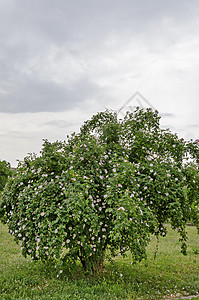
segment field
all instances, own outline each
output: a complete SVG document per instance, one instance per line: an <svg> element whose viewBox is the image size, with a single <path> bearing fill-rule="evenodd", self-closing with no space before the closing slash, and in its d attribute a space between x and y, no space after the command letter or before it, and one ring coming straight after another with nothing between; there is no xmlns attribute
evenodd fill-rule
<svg viewBox="0 0 199 300"><path fill-rule="evenodd" d="M62 274L58 278L56 269L49 263L38 263L32 262L29 258L25 259L20 253L20 246L15 243L6 226L0 224L0 299L104 299L173 299L177 297L179 300L184 295L199 295L199 237L194 226L187 226L187 230L189 238L188 245L188 256L183 256L180 252L180 246L177 233L169 229L168 236L164 238L160 238L159 246L159 250L154 260L154 255L156 247L156 239L152 238L151 242L148 248L148 259L136 265L132 265L130 255L124 259L119 256L111 262L107 260L104 271L98 276L94 277L90 277L83 273L80 265L66 265ZM193 299L199 299L198 297Z"/></svg>

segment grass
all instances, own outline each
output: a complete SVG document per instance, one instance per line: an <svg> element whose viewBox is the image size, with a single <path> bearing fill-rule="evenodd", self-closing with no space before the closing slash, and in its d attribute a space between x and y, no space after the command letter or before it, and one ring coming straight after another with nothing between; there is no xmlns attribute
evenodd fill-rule
<svg viewBox="0 0 199 300"><path fill-rule="evenodd" d="M0 224L0 299L4 300L13 299L95 299L156 299L173 299L177 296L190 295L199 295L199 236L196 231L195 227L189 226L187 228L189 238L188 245L188 256L183 256L180 252L180 246L177 233L169 229L168 236L164 238L160 238L159 249L156 259L154 259L154 254L156 246L156 241L153 237L148 249L148 259L136 265L131 265L130 255L123 259L119 256L111 262L106 262L105 269L103 273L98 276L89 278L83 273L80 265L66 265L63 272L59 278L57 278L57 271L51 264L31 262L29 258L25 259L20 253L20 246L16 245L6 226Z"/></svg>

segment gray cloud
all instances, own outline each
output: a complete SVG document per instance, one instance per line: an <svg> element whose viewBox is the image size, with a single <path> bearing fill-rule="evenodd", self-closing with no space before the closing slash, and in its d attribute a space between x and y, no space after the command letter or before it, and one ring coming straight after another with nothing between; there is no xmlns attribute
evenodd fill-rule
<svg viewBox="0 0 199 300"><path fill-rule="evenodd" d="M192 124L190 125L186 126L189 128L199 128L199 124Z"/></svg>
<svg viewBox="0 0 199 300"><path fill-rule="evenodd" d="M80 125L79 122L75 122L63 120L52 120L50 121L45 123L45 125L59 128L67 128L69 126L75 126L79 125L78 126Z"/></svg>
<svg viewBox="0 0 199 300"><path fill-rule="evenodd" d="M1 112L13 113L30 112L57 112L65 110L69 110L79 105L90 97L92 97L97 94L100 90L98 86L86 79L82 79L76 82L72 88L59 84L55 82L51 81L40 80L36 78L22 78L22 80L14 83L9 88L9 92L1 94L0 103L0 108Z"/></svg>
<svg viewBox="0 0 199 300"><path fill-rule="evenodd" d="M175 118L175 114L171 113L160 113L160 116L163 117Z"/></svg>
<svg viewBox="0 0 199 300"><path fill-rule="evenodd" d="M195 9L198 2L193 0L188 2L180 0L174 1L164 1L154 0L150 1L138 0L128 0L124 2L120 0L100 1L87 0L83 2L79 0L71 1L61 0L55 1L51 0L31 1L21 0L20 2L15 0L1 1L0 20L0 45L1 49L0 58L0 111L10 113L48 111L60 111L69 109L85 102L90 98L100 101L97 94L102 92L97 82L101 79L101 74L107 75L110 68L102 70L99 76L97 68L106 68L105 62L110 60L114 47L120 47L121 51L125 51L125 44L141 38L150 44L151 49L165 48L168 43L172 43L171 35L175 39L177 34L172 26L177 22L185 26L187 19L190 23L190 13L194 22ZM58 83L54 78L55 71L52 67L57 64L57 59L61 61L65 52L70 55L67 61L63 61L66 66L66 73L74 73L72 81L65 77ZM49 56L51 47L60 48L57 55L42 65L42 60ZM73 59L80 68L74 72L74 65L69 65ZM165 26L172 27L172 32L167 32ZM48 74L48 62L53 70ZM31 62L38 59L37 65ZM26 72L33 72L35 76L28 74ZM155 39L156 47L152 45ZM162 39L167 40L166 45ZM174 19L174 24L169 22ZM159 28L164 28L161 33ZM134 44L127 48L133 48ZM166 39L169 33L170 38ZM130 74L136 78L135 74Z"/></svg>

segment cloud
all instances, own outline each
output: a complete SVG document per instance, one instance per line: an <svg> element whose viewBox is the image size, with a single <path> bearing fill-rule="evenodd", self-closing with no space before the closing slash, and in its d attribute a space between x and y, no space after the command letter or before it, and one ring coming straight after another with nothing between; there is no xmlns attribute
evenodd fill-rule
<svg viewBox="0 0 199 300"><path fill-rule="evenodd" d="M89 109L89 104L92 99L93 104L106 102L103 98L107 97L111 103L116 103L114 98L118 88L123 96L125 90L129 92L130 82L133 90L149 85L153 85L152 79L159 74L161 79L163 69L164 75L172 70L171 76L180 77L189 64L190 60L183 57L184 46L187 42L187 37L194 34L194 29L198 29L198 24L194 17L197 1L192 1L192 5L186 1L168 1L162 2L155 0L151 2L142 1L132 1L128 0L124 3L120 0L100 1L86 0L83 5L80 0L72 1L58 1L46 0L30 2L25 1L7 0L3 1L0 22L0 45L2 50L0 58L0 112L16 113L25 112L48 112L68 110L78 107ZM190 49L186 49L186 57ZM192 16L192 21L190 21L190 12ZM123 98L119 96L118 101Z"/></svg>
<svg viewBox="0 0 199 300"><path fill-rule="evenodd" d="M190 125L186 126L189 128L199 128L199 124L192 124Z"/></svg>
<svg viewBox="0 0 199 300"><path fill-rule="evenodd" d="M65 128L65 129L69 126L79 126L79 122L75 122L63 120L52 120L50 121L45 123L46 126L50 126L60 128Z"/></svg>
<svg viewBox="0 0 199 300"><path fill-rule="evenodd" d="M161 113L160 115L161 117L165 117L174 118L175 116L175 114L171 113Z"/></svg>
<svg viewBox="0 0 199 300"><path fill-rule="evenodd" d="M81 79L74 83L72 87L68 86L68 87L49 80L40 80L42 79L24 77L9 86L9 91L1 93L0 104L0 108L1 112L13 113L30 112L56 112L66 110L75 109L76 105L78 107L83 102L97 94L100 89L97 85L91 82L87 79Z"/></svg>

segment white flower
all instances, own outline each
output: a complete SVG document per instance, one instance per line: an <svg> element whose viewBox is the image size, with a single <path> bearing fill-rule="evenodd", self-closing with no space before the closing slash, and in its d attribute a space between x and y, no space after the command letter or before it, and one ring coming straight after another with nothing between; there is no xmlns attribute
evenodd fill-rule
<svg viewBox="0 0 199 300"><path fill-rule="evenodd" d="M120 207L119 209L118 207L118 210L122 210L125 211L125 208L124 207Z"/></svg>

